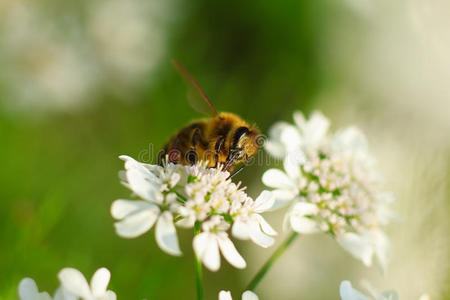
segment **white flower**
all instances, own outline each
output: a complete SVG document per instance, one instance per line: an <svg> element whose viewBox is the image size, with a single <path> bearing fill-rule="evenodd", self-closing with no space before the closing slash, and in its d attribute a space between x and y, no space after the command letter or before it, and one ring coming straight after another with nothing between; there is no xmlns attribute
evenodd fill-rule
<svg viewBox="0 0 450 300"><path fill-rule="evenodd" d="M19 294L19 298L22 300L50 300L52 299L50 295L46 292L39 292L38 288L34 280L30 278L23 278L19 284L18 292Z"/></svg>
<svg viewBox="0 0 450 300"><path fill-rule="evenodd" d="M340 285L340 295L342 300L367 300L371 299L378 300L398 300L398 295L396 291L389 291L380 293L376 291L367 283L365 283L367 290L371 293L371 297L366 296L359 291L353 288L349 281L343 281Z"/></svg>
<svg viewBox="0 0 450 300"><path fill-rule="evenodd" d="M291 210L288 214L285 220L290 222L290 225L294 231L305 234L321 232L321 229L318 224L309 217L307 216L313 216L318 214L319 210L317 206L313 204L304 202L298 202L293 205Z"/></svg>
<svg viewBox="0 0 450 300"><path fill-rule="evenodd" d="M315 111L311 115L308 121L306 121L302 113L298 112L294 112L294 120L297 126L294 126L285 122L278 122L271 128L269 133L270 137L265 143L266 150L272 155L279 158L285 157L289 152L296 151L299 149L305 149L317 147L325 137L329 126L329 121L321 112Z"/></svg>
<svg viewBox="0 0 450 300"><path fill-rule="evenodd" d="M6 80L5 85L9 94L5 103L13 108L32 113L51 111L73 111L93 101L92 92L93 87L97 82L95 63L86 52L85 42L78 34L75 28L65 31L63 35L56 29L59 25L56 18L47 18L40 14L38 3L24 3L16 1L2 1L8 7L4 12L0 9L0 24L2 28L9 28L1 34L2 54L2 76L2 80Z"/></svg>
<svg viewBox="0 0 450 300"><path fill-rule="evenodd" d="M46 292L39 292L38 288L34 280L30 278L23 278L19 284L18 292L20 300L76 300L75 296L61 287L58 288L55 293L53 298Z"/></svg>
<svg viewBox="0 0 450 300"><path fill-rule="evenodd" d="M59 272L58 277L60 281L63 288L67 291L72 294L77 298L80 298L84 300L116 300L116 295L113 291L107 290L107 288L110 278L110 272L105 268L101 268L96 271L92 277L89 285L87 281L81 272L75 269L71 268L64 268Z"/></svg>
<svg viewBox="0 0 450 300"><path fill-rule="evenodd" d="M342 300L372 300L370 299L377 300L398 300L399 297L396 291L388 291L380 292L375 289L371 286L369 282L363 280L362 284L369 293L370 297L353 288L350 282L346 280L341 282L340 287L340 295ZM419 297L419 300L430 300L430 297L426 294L424 294Z"/></svg>
<svg viewBox="0 0 450 300"><path fill-rule="evenodd" d="M246 267L246 263L242 257L237 251L231 240L230 240L226 231L229 227L229 224L224 221L218 216L213 216L210 220L203 223L202 227L203 231L194 237L193 243L193 247L196 254L206 267L212 271L217 271L220 267L220 257L219 250L228 262L235 267L241 269Z"/></svg>
<svg viewBox="0 0 450 300"><path fill-rule="evenodd" d="M274 203L275 199L272 193L264 190L254 202L250 197L236 210L236 216L234 216L234 221L232 229L233 236L242 239L250 239L257 244L263 247L269 247L274 243L274 239L268 235L277 235L276 231L270 226L260 214L271 209Z"/></svg>
<svg viewBox="0 0 450 300"><path fill-rule="evenodd" d="M327 135L329 122L322 114L315 112L307 122L300 113L294 113L294 119L297 126L279 124L274 126L276 135L270 137L268 151L274 155L283 158L284 171L277 169L267 170L261 179L265 185L274 188L273 192L277 201L275 207L285 204L292 204L285 218L285 225L300 233L308 233L327 232L336 238L341 246L369 267L372 263L372 257L375 255L384 269L386 267L389 245L388 239L380 228L389 222L395 215L387 208L394 197L382 190L380 177L374 167L374 159L369 155L367 142L362 132L353 127L339 131L331 136ZM282 151L273 151L275 143Z"/></svg>
<svg viewBox="0 0 450 300"><path fill-rule="evenodd" d="M202 231L194 237L193 245L196 253L210 270L217 270L220 266L220 251L234 267L243 268L246 264L235 248L227 232L233 225L233 235L242 239L250 239L260 246L267 247L273 244L273 238L269 236L277 234L261 215L273 206L274 198L271 192L265 191L255 200L248 196L240 185L231 181L229 172L223 171L221 165L217 168L208 168L206 163L200 162L191 166L177 165L165 162L163 166L144 164L126 156L120 156L125 162L125 170L119 174L124 185L132 191L140 200L117 200L112 204L111 211L112 216L119 221L115 223L116 231L120 236L130 238L138 236L146 232L156 223L156 240L161 249L172 255L178 255L182 253L179 249L175 226L193 228L196 223Z"/></svg>
<svg viewBox="0 0 450 300"><path fill-rule="evenodd" d="M89 40L93 45L105 76L110 75L107 79L115 84L109 88L115 90L121 88L133 87L142 82L143 73L151 76L163 57L166 44L166 27L168 21L172 16L171 6L173 1L141 1L114 0L94 2L89 14L86 28L89 34ZM117 19L121 21L119 25Z"/></svg>
<svg viewBox="0 0 450 300"><path fill-rule="evenodd" d="M337 235L336 238L340 245L354 256L362 261L365 265L370 266L372 265L372 258L374 254L379 262L383 270L386 268L388 262L389 250L390 247L388 238L380 229L373 229L371 230L365 230L359 233L347 232Z"/></svg>
<svg viewBox="0 0 450 300"><path fill-rule="evenodd" d="M242 300L257 300L259 299L257 295L251 291L245 291L242 295ZM232 297L230 292L228 291L220 291L219 294L219 300L232 300Z"/></svg>
<svg viewBox="0 0 450 300"><path fill-rule="evenodd" d="M174 165L170 165L165 168L142 164L127 156L120 156L125 162L125 185L143 200L127 200L121 199L114 201L111 207L111 213L113 217L120 221L115 223L116 232L119 236L127 238L133 238L143 234L149 230L156 222L156 228L155 232L156 240L160 248L169 254L174 255L181 255L173 219L173 211L177 209L177 195L169 190L178 183L180 177Z"/></svg>

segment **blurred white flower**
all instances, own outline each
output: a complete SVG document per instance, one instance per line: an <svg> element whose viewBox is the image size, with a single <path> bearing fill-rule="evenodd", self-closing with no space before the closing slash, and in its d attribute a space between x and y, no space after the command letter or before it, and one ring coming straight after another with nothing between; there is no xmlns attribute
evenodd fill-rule
<svg viewBox="0 0 450 300"><path fill-rule="evenodd" d="M363 281L362 283L370 295L370 297L353 288L350 282L346 280L341 282L340 287L340 295L342 300L371 300L369 299L378 300L398 300L399 298L397 291L390 291L380 292L374 289L367 281ZM419 297L419 300L428 300L431 298L426 294L424 294Z"/></svg>
<svg viewBox="0 0 450 300"><path fill-rule="evenodd" d="M112 291L107 289L110 279L110 272L105 268L101 268L96 271L92 277L89 285L86 279L81 272L73 268L64 268L58 273L58 277L64 290L65 291L69 292L69 298L73 295L76 299L80 298L84 300L116 300L116 294Z"/></svg>
<svg viewBox="0 0 450 300"><path fill-rule="evenodd" d="M245 291L242 295L242 300L257 300L259 299L257 295L251 291ZM230 292L228 291L223 291L223 290L219 292L219 300L232 300L232 297Z"/></svg>
<svg viewBox="0 0 450 300"><path fill-rule="evenodd" d="M37 5L30 3L25 4L17 1L10 1L0 21L3 26L3 34L0 33L2 48L0 52L0 59L2 63L2 74L0 79L5 83L8 101L4 103L15 109L20 109L32 112L41 111L53 111L75 109L88 104L88 97L96 80L95 71L86 54L83 41L79 39L78 33L72 30L61 33L51 18L41 16Z"/></svg>
<svg viewBox="0 0 450 300"><path fill-rule="evenodd" d="M381 228L394 217L387 206L394 198L382 190L380 177L374 168L374 159L369 155L366 138L358 129L352 127L339 131L330 137L327 133L329 122L320 112L313 113L310 119L306 121L301 113L297 112L293 114L296 126L282 123L274 126L276 132L272 132L268 141L268 151L275 156L283 159L284 171L277 169L271 169L265 172L262 179L264 184L275 189L273 192L278 202L277 206L284 204L292 204L285 218L285 225L300 233L328 232L335 237L341 246L369 267L372 263L372 258L375 254L384 269L387 263L389 243Z"/></svg>
<svg viewBox="0 0 450 300"><path fill-rule="evenodd" d="M273 244L274 240L269 236L277 234L261 215L272 207L274 200L272 192L265 191L255 200L248 196L240 185L231 181L229 172L222 171L222 165L218 168L207 168L205 163L200 162L192 166L175 165L167 162L161 166L140 163L127 156L120 156L125 162L125 170L119 174L124 185L131 190L141 200L127 200L121 199L114 201L111 207L111 215L119 221L115 223L116 231L119 236L129 238L136 237L148 231L156 223L156 240L160 248L171 255L181 255L175 225L191 229L195 224L201 231L194 237L193 246L196 254L207 268L214 271L218 270L220 266L220 251L229 263L238 268L244 268L246 263L237 251L229 237L228 231L231 227L233 236L242 239L250 239L260 246L267 247Z"/></svg>
<svg viewBox="0 0 450 300"><path fill-rule="evenodd" d="M302 113L298 112L294 112L294 119L296 126L290 124L285 122L277 122L269 131L270 138L265 143L265 148L272 156L280 158L285 157L287 153L294 152L300 149L306 150L310 148L314 148L318 147L326 135L329 125L329 121L321 112L316 111L311 114L311 116L307 122Z"/></svg>
<svg viewBox="0 0 450 300"><path fill-rule="evenodd" d="M45 6L38 2L25 2L6 0L0 6L0 62L2 66L0 82L5 88L4 104L12 109L32 113L72 111L92 105L97 96L105 91L117 93L120 98L127 100L134 98L130 94L148 84L157 76L152 76L160 62L164 57L167 40L167 29L174 12L173 6L176 0L169 1L115 0L110 1L98 0L84 3L86 15L82 17L68 18L66 11L50 16L46 13Z"/></svg>
<svg viewBox="0 0 450 300"><path fill-rule="evenodd" d="M39 292L38 288L34 280L30 278L25 278L20 281L18 289L19 297L22 300L50 300L53 298L46 292Z"/></svg>
<svg viewBox="0 0 450 300"><path fill-rule="evenodd" d="M46 292L39 292L36 284L34 280L30 278L25 278L20 281L18 290L20 300L75 300L79 299L88 300L115 300L116 296L115 293L107 289L110 278L110 272L105 268L98 269L94 274L89 285L82 273L75 269L71 268L63 268L58 274L61 285L57 290L53 298Z"/></svg>
<svg viewBox="0 0 450 300"><path fill-rule="evenodd" d="M122 88L124 84L133 84L144 81L148 83L148 77L144 74L153 70L164 56L166 41L166 24L171 15L170 7L171 1L162 1L153 0L147 1L114 0L110 1L95 1L89 15L88 27L89 35L99 59L107 74L112 75L108 78L112 80Z"/></svg>
<svg viewBox="0 0 450 300"><path fill-rule="evenodd" d="M364 281L363 283L366 290L370 293L370 297L363 294L359 291L353 288L349 281L342 281L340 285L340 295L342 300L371 300L369 299L377 300L398 300L399 298L397 291L391 291L379 292L374 289L368 282ZM424 294L419 297L419 300L428 300L430 299L428 295Z"/></svg>

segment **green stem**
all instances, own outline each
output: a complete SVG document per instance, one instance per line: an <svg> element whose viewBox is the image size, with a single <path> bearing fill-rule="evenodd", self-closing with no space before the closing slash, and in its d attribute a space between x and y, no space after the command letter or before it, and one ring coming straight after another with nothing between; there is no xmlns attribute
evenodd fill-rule
<svg viewBox="0 0 450 300"><path fill-rule="evenodd" d="M195 268L196 280L197 296L197 300L203 300L203 284L202 267L202 263L196 253L195 255ZM194 225L194 235L196 235L200 233L200 224L196 222Z"/></svg>
<svg viewBox="0 0 450 300"><path fill-rule="evenodd" d="M175 192L176 195L184 202L188 201L187 200L186 197L185 197L181 194L179 192Z"/></svg>
<svg viewBox="0 0 450 300"><path fill-rule="evenodd" d="M298 233L297 232L293 232L276 250L268 260L253 278L249 284L246 289L247 290L253 291L264 277L268 271L272 266L285 251L288 247L295 239L298 235Z"/></svg>

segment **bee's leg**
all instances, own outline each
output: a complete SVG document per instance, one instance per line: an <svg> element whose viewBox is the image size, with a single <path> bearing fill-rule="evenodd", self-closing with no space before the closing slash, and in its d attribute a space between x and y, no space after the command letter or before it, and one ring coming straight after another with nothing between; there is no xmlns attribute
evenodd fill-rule
<svg viewBox="0 0 450 300"><path fill-rule="evenodd" d="M229 179L233 177L242 171L244 168L245 167L248 165L248 156L249 155L245 154L245 163L236 171L227 178Z"/></svg>
<svg viewBox="0 0 450 300"><path fill-rule="evenodd" d="M221 150L223 144L225 140L225 139L222 135L221 138L220 136L216 142L215 147L215 153L214 157L215 163L214 168L217 168L219 158L219 154Z"/></svg>

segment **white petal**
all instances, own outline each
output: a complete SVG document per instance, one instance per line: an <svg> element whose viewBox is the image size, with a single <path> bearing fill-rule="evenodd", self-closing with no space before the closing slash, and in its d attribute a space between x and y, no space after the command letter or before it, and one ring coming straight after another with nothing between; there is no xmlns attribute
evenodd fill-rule
<svg viewBox="0 0 450 300"><path fill-rule="evenodd" d="M126 172L127 171L121 170L118 172L118 175L119 179L122 179L120 180L126 182L127 181Z"/></svg>
<svg viewBox="0 0 450 300"><path fill-rule="evenodd" d="M395 291L388 291L381 293L377 299L378 300L399 300L399 297L397 292Z"/></svg>
<svg viewBox="0 0 450 300"><path fill-rule="evenodd" d="M297 194L295 190L291 190L275 189L276 190L272 190L272 192L274 196L275 199L280 201L281 202L286 203L297 197ZM275 203L274 205L276 205Z"/></svg>
<svg viewBox="0 0 450 300"><path fill-rule="evenodd" d="M38 288L34 280L30 278L25 278L20 281L18 289L19 296L21 300L36 300L38 299L38 295L39 293Z"/></svg>
<svg viewBox="0 0 450 300"><path fill-rule="evenodd" d="M59 287L56 291L53 300L77 300L77 297L62 287Z"/></svg>
<svg viewBox="0 0 450 300"><path fill-rule="evenodd" d="M134 169L127 170L127 177L129 185L134 193L143 199L150 201L157 202L155 203L160 203L162 197L160 191L159 193L160 188L159 184L158 184L147 177L143 173L138 170ZM147 173L151 174L150 172Z"/></svg>
<svg viewBox="0 0 450 300"><path fill-rule="evenodd" d="M370 232L375 254L380 263L381 267L382 267L383 271L386 270L388 262L389 255L390 249L390 245L389 241L387 237L382 231L378 230L374 230Z"/></svg>
<svg viewBox="0 0 450 300"><path fill-rule="evenodd" d="M190 228L194 227L196 219L194 215L190 215L184 218L177 221L176 222L177 227Z"/></svg>
<svg viewBox="0 0 450 300"><path fill-rule="evenodd" d="M303 142L303 138L300 134L296 127L291 125L287 125L282 129L280 137L281 142L285 145L286 148L288 153L295 150L299 149L299 148Z"/></svg>
<svg viewBox="0 0 450 300"><path fill-rule="evenodd" d="M178 256L182 255L179 247L178 240L175 227L173 223L173 215L168 211L164 211L160 216L156 225L156 229L155 234L157 243L162 250L171 255Z"/></svg>
<svg viewBox="0 0 450 300"><path fill-rule="evenodd" d="M113 202L111 206L111 215L116 219L122 219L128 215L138 211L153 207L157 207L157 206L151 203L144 201L136 200L138 201L132 200L118 199Z"/></svg>
<svg viewBox="0 0 450 300"><path fill-rule="evenodd" d="M260 225L263 232L269 235L277 235L277 233L271 226L261 215L257 214L253 216L257 219Z"/></svg>
<svg viewBox="0 0 450 300"><path fill-rule="evenodd" d="M228 291L220 291L219 294L219 300L232 300L232 297L230 292Z"/></svg>
<svg viewBox="0 0 450 300"><path fill-rule="evenodd" d="M419 300L431 300L431 297L427 294L422 294L419 298Z"/></svg>
<svg viewBox="0 0 450 300"><path fill-rule="evenodd" d="M251 291L245 291L242 296L242 300L259 300L258 296L254 293Z"/></svg>
<svg viewBox="0 0 450 300"><path fill-rule="evenodd" d="M340 295L342 300L369 300L369 299L358 291L354 289L349 281L342 281L340 285Z"/></svg>
<svg viewBox="0 0 450 300"><path fill-rule="evenodd" d="M235 247L231 240L225 235L218 237L218 241L221 252L227 261L232 265L237 268L241 269L246 267L246 262L238 252Z"/></svg>
<svg viewBox="0 0 450 300"><path fill-rule="evenodd" d="M138 211L132 215L128 215L126 218L121 221L114 224L118 235L125 238L133 238L143 234L149 230L154 224L159 214L159 208L155 206L144 210Z"/></svg>
<svg viewBox="0 0 450 300"><path fill-rule="evenodd" d="M301 111L295 111L293 114L293 118L296 125L299 129L304 130L306 123L305 117Z"/></svg>
<svg viewBox="0 0 450 300"><path fill-rule="evenodd" d="M119 158L125 161L125 175L131 170L133 170L139 172L145 178L150 181L157 182L161 182L161 180L154 174L158 174L162 168L161 166L157 165L151 165L143 163L141 163L128 156L124 155L120 156L119 157ZM127 180L127 176L125 176L126 178L125 179Z"/></svg>
<svg viewBox="0 0 450 300"><path fill-rule="evenodd" d="M194 250L196 254L207 268L212 271L217 271L220 267L220 260L219 247L216 238L213 234L206 232L202 232L194 237L193 244Z"/></svg>
<svg viewBox="0 0 450 300"><path fill-rule="evenodd" d="M294 215L290 215L290 224L293 230L299 233L307 234L311 234L320 232L321 230L317 223L314 221L308 218L303 217Z"/></svg>
<svg viewBox="0 0 450 300"><path fill-rule="evenodd" d="M42 300L52 300L51 296L46 292L42 292L39 294L39 298L37 299Z"/></svg>
<svg viewBox="0 0 450 300"><path fill-rule="evenodd" d="M272 191L272 192L276 200L271 210L276 210L285 206L291 203L291 201L297 197L297 192L294 190L288 190L276 189Z"/></svg>
<svg viewBox="0 0 450 300"><path fill-rule="evenodd" d="M105 294L111 277L109 270L105 268L99 268L94 274L91 279L91 290L93 294L95 297L99 297Z"/></svg>
<svg viewBox="0 0 450 300"><path fill-rule="evenodd" d="M305 156L303 152L297 149L292 152L289 153L284 160L283 163L284 168L288 177L295 179L299 178L301 173L300 172L300 164L304 163L305 159Z"/></svg>
<svg viewBox="0 0 450 300"><path fill-rule="evenodd" d="M144 172L142 173L147 173L150 171L145 167L149 165L142 163L138 162L138 161L131 157L126 155L122 155L118 157L125 162L125 169L127 170L134 169Z"/></svg>
<svg viewBox="0 0 450 300"><path fill-rule="evenodd" d="M295 188L291 182L290 178L283 172L281 170L277 169L268 169L263 175L262 180L265 185L270 187L283 189L287 189L289 190Z"/></svg>
<svg viewBox="0 0 450 300"><path fill-rule="evenodd" d="M91 293L89 286L85 278L81 272L73 268L64 268L58 273L58 277L60 281L62 286L68 291L73 294L82 298L90 298L92 294Z"/></svg>
<svg viewBox="0 0 450 300"><path fill-rule="evenodd" d="M328 130L330 123L328 119L321 113L315 110L310 117L307 124L307 132L304 133L307 138L307 143L309 147L314 147L318 146L321 141L325 136Z"/></svg>
<svg viewBox="0 0 450 300"><path fill-rule="evenodd" d="M285 153L287 149L286 150L287 145L289 148L289 145L285 142L289 143L289 139L283 138L283 134L284 135L288 137L291 132L293 132L298 135L298 132L296 128L290 124L286 122L276 122L269 130L269 137L270 135L269 144L271 140L272 142L280 144L281 148L283 148L283 152ZM274 156L280 158L285 155L283 154L280 156ZM287 134L284 133L287 131Z"/></svg>
<svg viewBox="0 0 450 300"><path fill-rule="evenodd" d="M263 233L258 222L250 222L248 223L249 233L250 237L253 242L262 247L266 248L270 246L274 243L274 239L271 237Z"/></svg>
<svg viewBox="0 0 450 300"><path fill-rule="evenodd" d="M367 291L373 299L380 300L392 300L394 299L390 297L393 296L395 296L396 295L390 292L385 292L381 293L371 285L371 283L366 280L362 280L360 284Z"/></svg>
<svg viewBox="0 0 450 300"><path fill-rule="evenodd" d="M116 295L113 291L108 290L106 293L106 295L101 299L104 300L116 300L117 296Z"/></svg>
<svg viewBox="0 0 450 300"><path fill-rule="evenodd" d="M284 216L282 226L284 232L285 232L292 229L292 225L291 227L290 222L291 215L287 213Z"/></svg>
<svg viewBox="0 0 450 300"><path fill-rule="evenodd" d="M331 145L335 150L353 153L367 153L368 144L365 136L358 128L354 127L350 127L336 133L331 141Z"/></svg>
<svg viewBox="0 0 450 300"><path fill-rule="evenodd" d="M271 140L267 140L264 144L264 147L267 152L274 157L279 158L283 158L285 155L286 151L284 145L280 142L275 141Z"/></svg>
<svg viewBox="0 0 450 300"><path fill-rule="evenodd" d="M281 134L285 127L292 126L292 125L287 122L283 121L279 121L281 122L277 122L273 125L271 127L269 130L269 136L274 139L278 139L281 135Z"/></svg>
<svg viewBox="0 0 450 300"><path fill-rule="evenodd" d="M299 215L299 216L316 215L319 211L317 205L310 203L302 202L298 202L294 204L292 210L292 214Z"/></svg>
<svg viewBox="0 0 450 300"><path fill-rule="evenodd" d="M232 231L232 235L237 238L239 239L246 240L250 238L249 233L249 229L247 223L243 222L242 221L238 219L233 224Z"/></svg>
<svg viewBox="0 0 450 300"><path fill-rule="evenodd" d="M272 192L264 190L256 199L254 205L253 209L254 211L259 213L264 212L271 209L275 201L275 198Z"/></svg>
<svg viewBox="0 0 450 300"><path fill-rule="evenodd" d="M63 300L65 299L62 288L60 286L56 291L54 295L54 298L52 299L57 300Z"/></svg>
<svg viewBox="0 0 450 300"><path fill-rule="evenodd" d="M341 246L356 258L361 260L367 266L371 266L372 262L373 250L372 246L370 242L366 237L352 233L345 233L337 237L337 240Z"/></svg>

